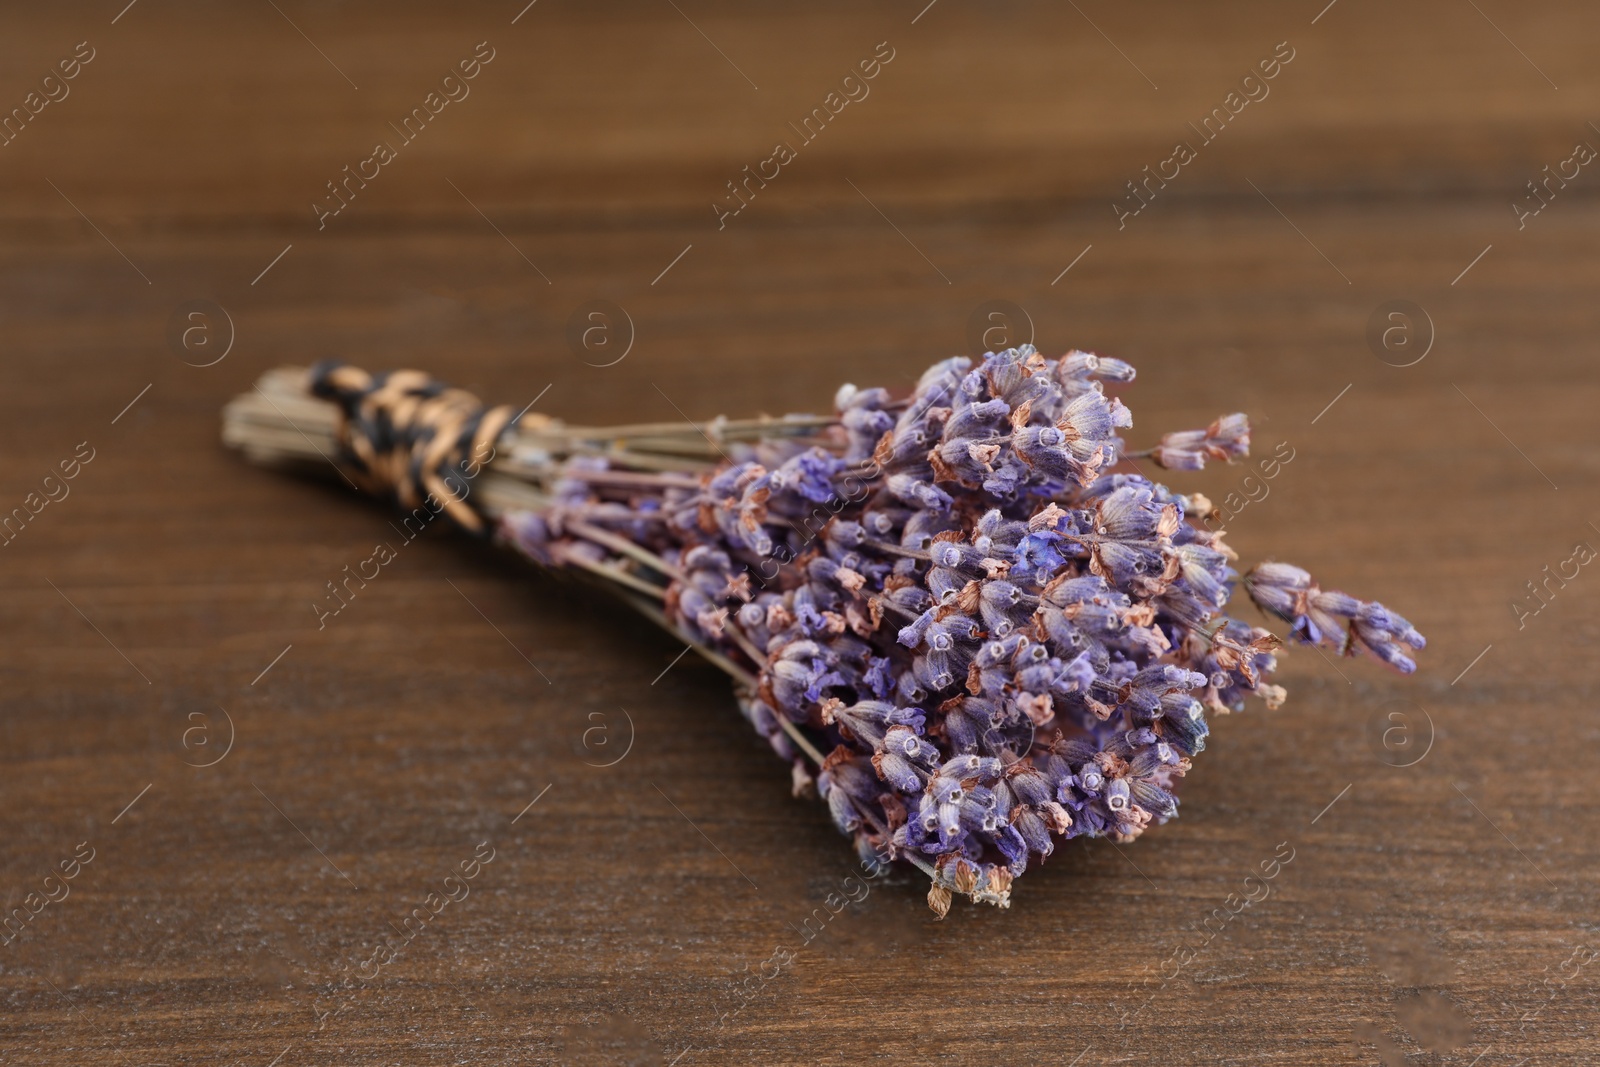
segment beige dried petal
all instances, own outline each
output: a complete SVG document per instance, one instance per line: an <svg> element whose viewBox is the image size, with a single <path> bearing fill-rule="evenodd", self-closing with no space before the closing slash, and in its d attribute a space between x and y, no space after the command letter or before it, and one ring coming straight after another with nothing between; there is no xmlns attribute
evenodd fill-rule
<svg viewBox="0 0 1600 1067"><path fill-rule="evenodd" d="M1043 509L1035 513L1028 521L1027 525L1030 532L1036 532L1042 529L1053 528L1061 518L1066 517L1069 513L1052 501Z"/></svg>
<svg viewBox="0 0 1600 1067"><path fill-rule="evenodd" d="M963 894L970 894L977 888L977 869L968 861L964 859L958 859L954 865L955 870L952 879L954 890Z"/></svg>
<svg viewBox="0 0 1600 1067"><path fill-rule="evenodd" d="M1028 717L1036 725L1041 726L1051 721L1055 714L1052 700L1048 695L1028 693L1021 693L1015 699L1015 703Z"/></svg>

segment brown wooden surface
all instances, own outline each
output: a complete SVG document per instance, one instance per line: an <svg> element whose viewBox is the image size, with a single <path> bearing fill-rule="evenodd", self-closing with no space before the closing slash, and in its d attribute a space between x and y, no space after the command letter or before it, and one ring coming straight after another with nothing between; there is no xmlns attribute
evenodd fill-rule
<svg viewBox="0 0 1600 1067"><path fill-rule="evenodd" d="M1581 541L1598 546L1595 353L1600 206L1589 167L1519 232L1509 205L1581 140L1600 147L1599 11L1577 4L1319 2L1239 5L845 5L750 9L706 2L595 6L548 0L469 5L97 3L15 8L0 15L0 103L9 108L82 39L96 57L0 156L0 511L18 506L83 441L95 459L0 552L0 897L9 913L84 841L95 857L0 955L0 1062L21 1064L1030 1063L1514 1064L1591 1062L1600 1018L1594 618L1600 578L1587 566L1520 628L1511 604ZM1043 348L1094 347L1137 364L1135 443L1241 408L1255 417L1261 451L1287 440L1296 458L1230 526L1245 560L1276 554L1409 615L1431 639L1414 679L1300 650L1286 660L1287 706L1218 720L1173 821L1129 847L1077 842L1022 879L1009 912L964 905L933 923L915 875L895 876L804 943L796 930L854 868L847 844L742 724L723 678L629 613L441 530L420 539L320 632L310 603L391 532L381 510L336 488L252 469L217 444L219 407L267 367L334 354L371 367L418 366L502 400L589 422L825 409L840 380L904 386L932 359L965 350L972 309L997 298L1025 307ZM720 233L708 205L883 40L896 50L870 89ZM321 233L308 204L483 39L495 61ZM1296 59L1120 233L1108 205L1284 39ZM496 858L377 978L348 978L401 918L484 840ZM1378 361L1364 337L1374 307L1400 297L1424 306L1438 334L1425 360L1403 370ZM627 308L638 340L617 366L587 367L563 340L573 309L597 296ZM227 308L238 337L222 363L195 369L168 347L173 309L201 297ZM1201 923L1285 840L1295 860L1208 945ZM1168 480L1222 500L1246 472L1218 469ZM744 1005L738 989L781 946L799 955ZM1199 954L1160 987L1184 946Z"/></svg>

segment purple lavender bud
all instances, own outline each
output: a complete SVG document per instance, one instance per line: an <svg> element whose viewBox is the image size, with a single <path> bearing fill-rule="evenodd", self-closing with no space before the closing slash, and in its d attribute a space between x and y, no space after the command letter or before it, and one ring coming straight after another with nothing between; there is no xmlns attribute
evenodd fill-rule
<svg viewBox="0 0 1600 1067"><path fill-rule="evenodd" d="M987 668L1008 664L1020 649L1029 642L1027 637L1020 634L1013 634L1000 639L986 642L978 652L975 661L980 668Z"/></svg>
<svg viewBox="0 0 1600 1067"><path fill-rule="evenodd" d="M1413 673L1417 664L1401 649L1403 644L1419 650L1425 646L1425 639L1408 621L1373 601L1362 606L1352 623L1352 630L1356 638L1382 660L1405 673Z"/></svg>
<svg viewBox="0 0 1600 1067"><path fill-rule="evenodd" d="M1199 470L1204 468L1208 457L1205 448L1205 431L1184 431L1164 435L1160 443L1151 451L1151 457L1159 466L1169 470Z"/></svg>
<svg viewBox="0 0 1600 1067"><path fill-rule="evenodd" d="M908 424L903 418L887 439L887 447L880 446L875 454L883 466L891 470L902 470L908 468L926 468L926 455L933 442L925 426L914 422Z"/></svg>
<svg viewBox="0 0 1600 1067"><path fill-rule="evenodd" d="M807 703L812 704L820 703L824 698L826 691L831 688L847 684L847 680L840 671L825 671L816 675L804 693Z"/></svg>
<svg viewBox="0 0 1600 1067"><path fill-rule="evenodd" d="M1178 799L1148 779L1134 778L1131 782L1130 788L1133 800L1158 819L1164 820L1177 814Z"/></svg>
<svg viewBox="0 0 1600 1067"><path fill-rule="evenodd" d="M936 692L950 688L964 672L955 656L947 652L931 652L925 655L917 657L913 662L913 672L920 683L930 691Z"/></svg>
<svg viewBox="0 0 1600 1067"><path fill-rule="evenodd" d="M1170 506L1155 503L1151 490L1143 486L1126 486L1113 492L1101 500L1097 508L1097 534L1115 541L1149 541L1176 528L1176 517L1168 510Z"/></svg>
<svg viewBox="0 0 1600 1067"><path fill-rule="evenodd" d="M892 725L906 726L919 734L924 733L925 723L925 712L920 707L900 707L891 709L884 715L884 721Z"/></svg>
<svg viewBox="0 0 1600 1067"><path fill-rule="evenodd" d="M843 789L835 788L824 792L832 817L842 833L850 834L861 825L861 819L854 803Z"/></svg>
<svg viewBox="0 0 1600 1067"><path fill-rule="evenodd" d="M919 549L925 549L935 535L951 528L953 524L950 517L938 509L929 509L925 508L911 512L903 523L901 543L903 547Z"/></svg>
<svg viewBox="0 0 1600 1067"><path fill-rule="evenodd" d="M947 568L958 568L967 562L962 549L963 547L947 541L934 543L929 550L929 557L935 565Z"/></svg>
<svg viewBox="0 0 1600 1067"><path fill-rule="evenodd" d="M764 701L756 697L740 701L740 709L763 738L781 731L773 709Z"/></svg>
<svg viewBox="0 0 1600 1067"><path fill-rule="evenodd" d="M913 392L917 395L948 392L958 387L962 377L972 365L972 360L964 356L956 356L947 358L932 365L921 375Z"/></svg>
<svg viewBox="0 0 1600 1067"><path fill-rule="evenodd" d="M843 519L838 519L828 525L824 535L825 539L830 545L841 548L852 548L862 545L868 538L867 531L860 522Z"/></svg>
<svg viewBox="0 0 1600 1067"><path fill-rule="evenodd" d="M922 788L922 780L915 766L902 753L886 750L873 756L872 763L882 778L900 791L906 793L913 793Z"/></svg>
<svg viewBox="0 0 1600 1067"><path fill-rule="evenodd" d="M947 713L944 720L944 730L953 750L959 752L973 752L977 747L983 724L978 723L970 713L958 707Z"/></svg>
<svg viewBox="0 0 1600 1067"><path fill-rule="evenodd" d="M913 815L906 824L896 829L892 839L895 847L900 850L922 852L928 852L927 835L936 831L936 825L931 829L925 825L919 815ZM938 850L935 842L933 849Z"/></svg>
<svg viewBox="0 0 1600 1067"><path fill-rule="evenodd" d="M870 510L863 513L861 521L868 534L881 540L891 537L900 524L892 514L882 510Z"/></svg>
<svg viewBox="0 0 1600 1067"><path fill-rule="evenodd" d="M1354 619L1357 625L1370 632L1387 634L1418 649L1425 647L1425 640L1409 621L1376 602L1369 602L1362 605Z"/></svg>
<svg viewBox="0 0 1600 1067"><path fill-rule="evenodd" d="M998 508L992 508L983 514L975 525L975 530L977 534L1001 544L1015 544L1028 531L1027 524L1013 520L1008 520Z"/></svg>
<svg viewBox="0 0 1600 1067"><path fill-rule="evenodd" d="M944 762L940 767L938 772L941 777L955 779L974 776L980 764L980 759L975 755L958 755Z"/></svg>
<svg viewBox="0 0 1600 1067"><path fill-rule="evenodd" d="M1009 454L982 483L983 491L991 496L1008 500L1014 498L1023 484L1028 480L1031 470Z"/></svg>
<svg viewBox="0 0 1600 1067"><path fill-rule="evenodd" d="M930 569L927 579L928 588L936 603L947 604L954 600L965 586L967 580L957 572L948 568L935 566Z"/></svg>
<svg viewBox="0 0 1600 1067"><path fill-rule="evenodd" d="M899 630L897 637L899 643L908 648L916 648L922 644L928 630L934 623L935 610L931 608L925 611L914 620Z"/></svg>
<svg viewBox="0 0 1600 1067"><path fill-rule="evenodd" d="M1022 819L1017 823L1006 827L993 837L996 846L1013 872L1018 873L1025 869L1029 850L1037 851L1043 856L1048 856L1053 848L1047 829L1043 835L1043 848L1037 847L1022 832ZM1044 823L1036 816L1032 816L1035 825L1042 828Z"/></svg>
<svg viewBox="0 0 1600 1067"><path fill-rule="evenodd" d="M1152 458L1161 466L1168 469L1194 470L1203 468L1207 460L1228 461L1249 455L1250 428L1247 416L1241 413L1219 417L1207 429L1169 433L1163 436L1159 444L1152 452Z"/></svg>
<svg viewBox="0 0 1600 1067"><path fill-rule="evenodd" d="M968 616L957 614L950 614L943 620L942 625L946 631L960 641L974 641L978 640L982 632L977 622Z"/></svg>
<svg viewBox="0 0 1600 1067"><path fill-rule="evenodd" d="M946 442L990 436L1011 412L1011 408L1004 400L995 399L987 401L969 404L957 410L945 424L943 435Z"/></svg>
<svg viewBox="0 0 1600 1067"><path fill-rule="evenodd" d="M1011 444L1017 455L1028 468L1045 476L1061 480L1070 480L1081 483L1088 480L1086 474L1088 458L1082 458L1068 445L1072 440L1064 431L1053 426L1029 426L1018 430L1012 434Z"/></svg>
<svg viewBox="0 0 1600 1067"><path fill-rule="evenodd" d="M941 847L946 849L959 840L963 833L960 818L960 804L957 800L940 802L937 808L937 815L939 831L939 840Z"/></svg>
<svg viewBox="0 0 1600 1067"><path fill-rule="evenodd" d="M1202 706L1196 700L1190 706L1186 715L1164 717L1161 721L1163 735L1171 746L1186 755L1193 756L1205 748L1205 738L1209 732L1209 728L1204 719Z"/></svg>
<svg viewBox="0 0 1600 1067"><path fill-rule="evenodd" d="M818 503L830 501L838 497L832 480L844 469L845 464L841 459L819 448L814 448L793 457L784 463L774 475L776 481L780 475L782 484L808 501Z"/></svg>
<svg viewBox="0 0 1600 1067"><path fill-rule="evenodd" d="M1033 693L1043 693L1053 687L1057 672L1047 663L1028 667L1018 671L1015 676L1017 685L1028 692Z"/></svg>
<svg viewBox="0 0 1600 1067"><path fill-rule="evenodd" d="M1260 590L1261 605L1275 612L1286 611L1292 609L1292 599L1282 599L1306 593L1312 585L1311 575L1306 571L1290 564L1269 561L1258 564L1251 569L1249 578L1252 588Z"/></svg>
<svg viewBox="0 0 1600 1067"><path fill-rule="evenodd" d="M1016 570L1022 577L1030 577L1042 583L1066 565L1066 559L1061 550L1064 540L1059 534L1049 530L1029 533L1021 539L1016 549Z"/></svg>
<svg viewBox="0 0 1600 1067"><path fill-rule="evenodd" d="M882 700L894 692L895 682L893 671L893 661L887 657L872 657L869 662L869 666L862 676L862 681L875 698Z"/></svg>
<svg viewBox="0 0 1600 1067"><path fill-rule="evenodd" d="M1132 545L1108 540L1095 547L1095 564L1111 585L1136 597L1147 597L1164 591L1167 577L1166 558L1159 549L1136 544Z"/></svg>
<svg viewBox="0 0 1600 1067"><path fill-rule="evenodd" d="M816 581L835 585L853 593L861 588L865 579L857 573L841 567L837 561L825 556L816 556L807 565L807 574Z"/></svg>
<svg viewBox="0 0 1600 1067"><path fill-rule="evenodd" d="M1008 773L1007 781L1009 786L1019 800L1024 803L1034 805L1042 804L1052 800L1054 791L1047 776L1032 765L1016 764Z"/></svg>
<svg viewBox="0 0 1600 1067"><path fill-rule="evenodd" d="M1069 837L1084 836L1093 837L1104 836L1110 821L1097 805L1086 805L1077 814L1077 821L1074 827L1074 832L1068 834Z"/></svg>
<svg viewBox="0 0 1600 1067"><path fill-rule="evenodd" d="M804 690L825 674L828 665L824 650L813 641L803 640L793 642L784 647L770 663L769 669L773 676L773 690L784 710L799 709L804 695Z"/></svg>
<svg viewBox="0 0 1600 1067"><path fill-rule="evenodd" d="M983 582L980 588L980 597L983 604L1004 610L1014 609L1022 604L1023 595L1022 590L1010 582L996 579Z"/></svg>
<svg viewBox="0 0 1600 1067"><path fill-rule="evenodd" d="M1124 361L1079 350L1073 350L1061 358L1058 365L1057 374L1063 380L1075 379L1083 381L1094 378L1123 382L1133 381L1136 375L1134 368Z"/></svg>
<svg viewBox="0 0 1600 1067"><path fill-rule="evenodd" d="M850 434L851 441L850 458L857 459L869 456L882 436L893 428L893 418L884 411L855 408L842 413L841 422Z"/></svg>
<svg viewBox="0 0 1600 1067"><path fill-rule="evenodd" d="M888 867L881 844L881 839L864 834L858 834L855 840L858 859L863 870L874 876Z"/></svg>
<svg viewBox="0 0 1600 1067"><path fill-rule="evenodd" d="M928 692L917 680L913 672L907 671L901 674L896 685L895 698L902 703L911 704L920 703L927 698Z"/></svg>
<svg viewBox="0 0 1600 1067"><path fill-rule="evenodd" d="M890 402L892 398L888 390L881 388L860 389L852 384L846 383L837 390L834 399L835 411L844 412L850 410L875 410Z"/></svg>
<svg viewBox="0 0 1600 1067"><path fill-rule="evenodd" d="M927 787L930 794L939 805L958 804L962 801L965 795L958 778L954 777L946 777L941 774L934 777Z"/></svg>
<svg viewBox="0 0 1600 1067"><path fill-rule="evenodd" d="M935 746L919 737L914 730L906 726L893 726L886 734L884 744L886 750L892 750L930 769L939 757L939 751Z"/></svg>
<svg viewBox="0 0 1600 1067"><path fill-rule="evenodd" d="M1152 747L1140 749L1129 762L1129 775L1131 779L1149 778L1164 767L1162 761L1153 748L1154 741L1149 743Z"/></svg>
<svg viewBox="0 0 1600 1067"><path fill-rule="evenodd" d="M1056 687L1059 691L1068 692L1088 689L1097 676L1088 652L1082 652L1072 659L1062 671Z"/></svg>
<svg viewBox="0 0 1600 1067"><path fill-rule="evenodd" d="M1027 363L1037 352L1031 344L1016 348L986 352L982 370L991 392L997 395L1006 394L1023 382L1028 375Z"/></svg>
<svg viewBox="0 0 1600 1067"><path fill-rule="evenodd" d="M824 722L835 721L843 724L858 738L875 747L882 743L887 725L887 714L894 710L892 705L874 701L862 701L850 706L834 706L824 711Z"/></svg>
<svg viewBox="0 0 1600 1067"><path fill-rule="evenodd" d="M1201 703L1184 691L1174 690L1161 696L1155 717L1180 718L1192 717Z"/></svg>
<svg viewBox="0 0 1600 1067"><path fill-rule="evenodd" d="M955 636L948 627L940 622L931 622L923 634L923 640L928 644L928 648L935 653L946 653L955 647Z"/></svg>
<svg viewBox="0 0 1600 1067"><path fill-rule="evenodd" d="M1027 848L1047 858L1053 851L1054 845L1047 822L1036 811L1028 807L1022 807L1017 810L1016 816L1011 825ZM997 840L997 847L1001 843Z"/></svg>
<svg viewBox="0 0 1600 1067"><path fill-rule="evenodd" d="M1230 594L1229 583L1234 574L1224 554L1209 547L1193 543L1181 545L1175 550L1179 563L1179 574L1185 590L1192 593L1200 606L1207 611L1225 607Z"/></svg>
<svg viewBox="0 0 1600 1067"><path fill-rule="evenodd" d="M808 588L804 588L800 591L804 596L797 595L794 606L794 617L803 631L812 635L820 635L828 628L828 622L815 605L814 596Z"/></svg>
<svg viewBox="0 0 1600 1067"><path fill-rule="evenodd" d="M1112 438L1117 428L1132 424L1126 408L1117 400L1108 401L1101 390L1096 387L1072 399L1062 412L1057 425L1065 434L1066 446L1081 463L1087 464L1097 449ZM1079 484L1087 484L1088 479L1083 479Z"/></svg>
<svg viewBox="0 0 1600 1067"><path fill-rule="evenodd" d="M1005 819L1000 818L992 807L983 807L970 798L962 806L962 825L971 833L987 834L991 837L1001 833L1008 825Z"/></svg>

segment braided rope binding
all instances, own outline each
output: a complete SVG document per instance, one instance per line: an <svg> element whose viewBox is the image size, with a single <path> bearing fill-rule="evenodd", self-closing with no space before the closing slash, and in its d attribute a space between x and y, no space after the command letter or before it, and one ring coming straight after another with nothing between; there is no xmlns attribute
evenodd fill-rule
<svg viewBox="0 0 1600 1067"><path fill-rule="evenodd" d="M430 495L458 526L476 534L485 534L489 528L482 514L466 502L473 481L492 460L500 437L519 422L521 416L509 405L486 407L474 394L439 381L420 371L403 370L377 374L334 360L324 360L309 371L309 392L338 406L342 414L338 434L340 466L362 490L378 496L392 496L404 509L416 508Z"/></svg>

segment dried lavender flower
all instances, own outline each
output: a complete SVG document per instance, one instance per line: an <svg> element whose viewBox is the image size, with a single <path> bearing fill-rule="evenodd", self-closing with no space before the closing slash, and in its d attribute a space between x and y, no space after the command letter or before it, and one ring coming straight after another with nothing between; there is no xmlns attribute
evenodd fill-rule
<svg viewBox="0 0 1600 1067"><path fill-rule="evenodd" d="M1263 610L1291 624L1293 635L1309 643L1334 645L1345 655L1353 655L1362 646L1404 673L1412 673L1417 665L1404 651L1405 646L1417 651L1425 647L1425 639L1407 620L1378 603L1362 601L1338 591L1322 591L1308 572L1287 563L1265 562L1254 567L1245 577L1245 586L1252 600Z"/></svg>
<svg viewBox="0 0 1600 1067"><path fill-rule="evenodd" d="M796 794L814 790L861 854L913 862L932 876L929 904L942 918L956 893L1005 906L1015 878L1076 836L1130 840L1178 814L1178 785L1209 737L1207 714L1241 710L1251 695L1276 708L1286 696L1272 681L1279 638L1225 613L1237 576L1221 533L1193 524L1210 506L1120 468L1132 415L1105 387L1134 378L1131 365L1078 350L1052 360L1025 346L932 365L908 396L844 385L831 418L778 420L715 446L721 460L682 474L615 438L608 448L580 447L556 425L512 426L505 439L540 443L513 448L513 469L543 494L506 507L473 501L497 538L544 566L577 568L614 584L703 651L736 678L743 715L791 769ZM392 459L422 455L451 464L481 443L485 414L464 409L454 391L448 413L419 423L409 413L448 391L421 376L397 379L326 364L311 374L311 391L340 405L340 460L373 485L384 477L402 501L440 470ZM1304 569L1263 562L1243 577L1250 599L1302 641L1368 651L1408 674L1424 638L1407 620L1379 604L1321 589ZM1147 454L1168 469L1190 470L1248 455L1249 420L1235 413L1199 430L1166 434Z"/></svg>
<svg viewBox="0 0 1600 1067"><path fill-rule="evenodd" d="M1250 428L1247 416L1240 412L1219 417L1204 430L1181 431L1164 435L1158 445L1148 453L1163 468L1176 470L1201 470L1208 460L1228 462L1248 455Z"/></svg>

